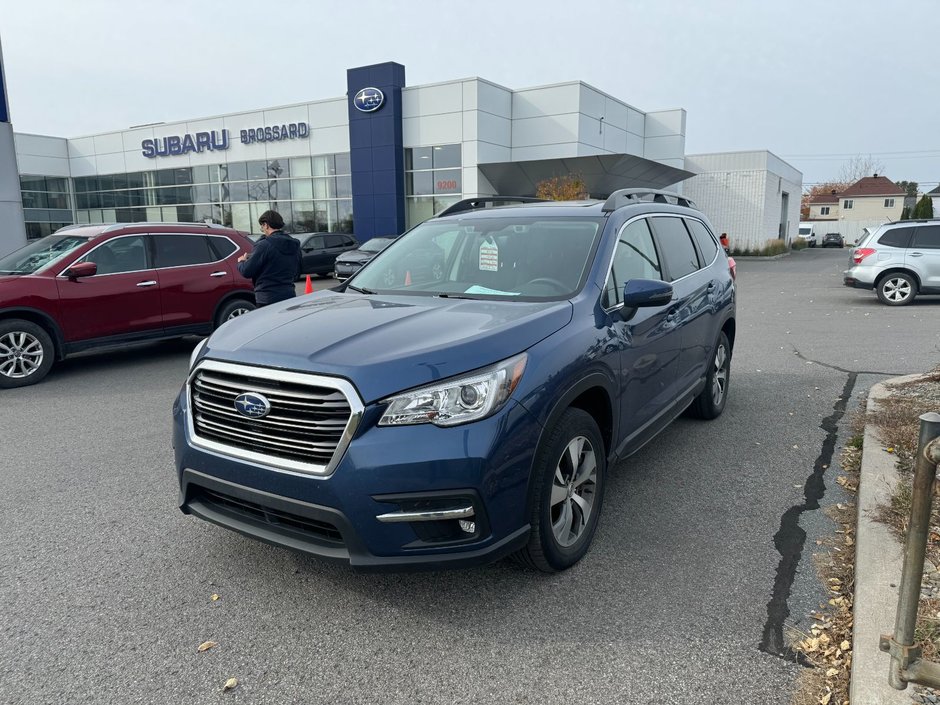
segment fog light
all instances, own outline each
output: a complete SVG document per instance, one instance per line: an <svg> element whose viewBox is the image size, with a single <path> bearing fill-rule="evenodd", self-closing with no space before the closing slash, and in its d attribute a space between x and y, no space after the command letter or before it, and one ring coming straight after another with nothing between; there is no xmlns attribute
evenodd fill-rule
<svg viewBox="0 0 940 705"><path fill-rule="evenodd" d="M460 529L466 533L471 534L475 533L476 529L475 522L470 520L464 520L462 519L458 521Z"/></svg>

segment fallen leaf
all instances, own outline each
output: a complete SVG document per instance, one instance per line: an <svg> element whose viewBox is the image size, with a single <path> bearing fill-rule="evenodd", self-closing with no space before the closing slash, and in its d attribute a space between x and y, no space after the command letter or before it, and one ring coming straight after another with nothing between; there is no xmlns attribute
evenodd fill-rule
<svg viewBox="0 0 940 705"><path fill-rule="evenodd" d="M220 595L216 594L212 594L211 596L211 600L213 601L217 601L220 599Z"/></svg>
<svg viewBox="0 0 940 705"><path fill-rule="evenodd" d="M820 705L828 705L831 699L832 694L833 693L829 692L819 699L819 701Z"/></svg>
<svg viewBox="0 0 940 705"><path fill-rule="evenodd" d="M843 640L840 645L840 649L844 652L847 652L850 648L850 642L847 640Z"/></svg>
<svg viewBox="0 0 940 705"><path fill-rule="evenodd" d="M197 651L201 653L206 651L218 645L217 642L211 641L206 641L197 646Z"/></svg>
<svg viewBox="0 0 940 705"><path fill-rule="evenodd" d="M236 688L238 684L237 678L229 678L225 683L223 687L223 692Z"/></svg>

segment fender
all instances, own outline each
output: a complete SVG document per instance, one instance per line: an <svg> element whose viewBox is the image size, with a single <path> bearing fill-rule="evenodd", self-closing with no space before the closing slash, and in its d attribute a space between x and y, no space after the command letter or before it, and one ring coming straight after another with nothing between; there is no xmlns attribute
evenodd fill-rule
<svg viewBox="0 0 940 705"><path fill-rule="evenodd" d="M51 334L55 348L55 354L56 360L60 361L64 359L65 355L65 340L60 328L54 319L48 314L41 310L29 307L11 307L0 309L0 320L12 318L22 318L26 320L31 320L40 324Z"/></svg>
<svg viewBox="0 0 940 705"><path fill-rule="evenodd" d="M619 405L610 401L617 398L616 390L616 381L609 375L595 368L589 371L578 381L568 387L555 401L545 419L539 419L541 430L537 441L536 448L540 446L544 436L575 399L585 392L593 388L600 388L605 392L610 403L611 423L611 436L607 453L608 468L616 459L614 450L619 427ZM533 474L537 451L528 472L528 487L532 486ZM531 491L527 497L527 518L531 513Z"/></svg>
<svg viewBox="0 0 940 705"><path fill-rule="evenodd" d="M211 324L214 325L219 312L223 306L233 299L243 299L251 302L256 303L254 295L251 291L245 289L226 293L217 303L213 311Z"/></svg>

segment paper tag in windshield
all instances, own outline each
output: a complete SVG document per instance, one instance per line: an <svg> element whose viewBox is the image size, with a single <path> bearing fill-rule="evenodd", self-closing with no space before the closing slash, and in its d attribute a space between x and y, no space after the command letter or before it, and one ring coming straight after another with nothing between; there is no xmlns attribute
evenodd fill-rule
<svg viewBox="0 0 940 705"><path fill-rule="evenodd" d="M481 244L479 252L479 269L482 271L498 271L499 256L498 247L495 242L485 242Z"/></svg>

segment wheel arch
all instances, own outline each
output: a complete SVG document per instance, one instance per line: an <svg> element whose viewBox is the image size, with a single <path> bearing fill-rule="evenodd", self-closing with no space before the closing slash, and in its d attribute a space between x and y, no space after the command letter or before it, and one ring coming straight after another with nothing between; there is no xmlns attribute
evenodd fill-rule
<svg viewBox="0 0 940 705"><path fill-rule="evenodd" d="M65 356L65 340L61 330L53 318L43 311L27 307L17 307L0 309L0 321L16 319L26 320L41 326L49 335L53 342L55 359L61 361Z"/></svg>
<svg viewBox="0 0 940 705"><path fill-rule="evenodd" d="M247 301L257 306L255 297L253 293L247 290L237 290L225 294L217 303L213 312L211 324L215 326L218 320L219 314L223 307L232 301L237 300Z"/></svg>
<svg viewBox="0 0 940 705"><path fill-rule="evenodd" d="M919 290L922 284L919 276L912 270L902 266L896 266L890 268L879 274L875 282L875 286L876 288L881 285L882 281L887 277L894 274L904 274L910 276L915 282Z"/></svg>

